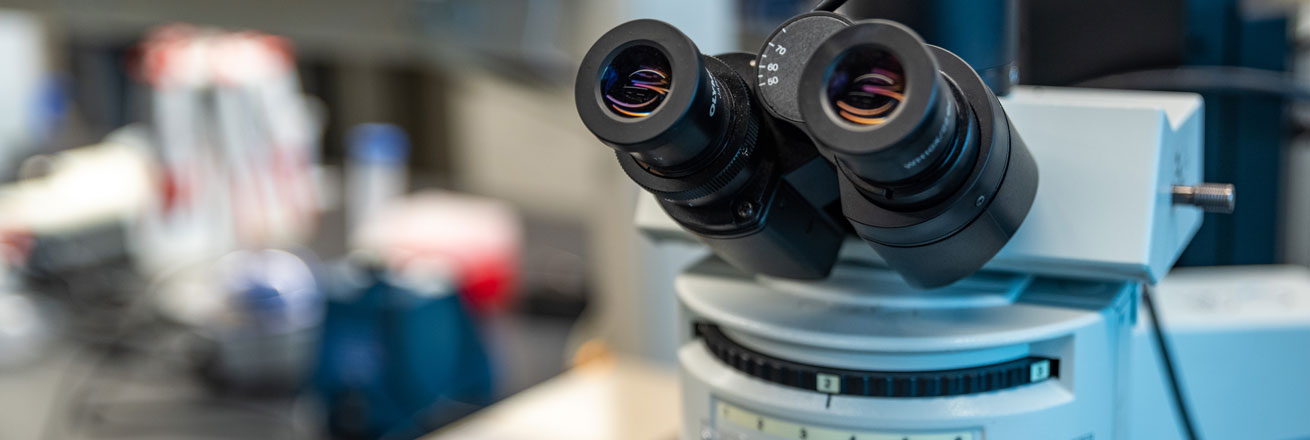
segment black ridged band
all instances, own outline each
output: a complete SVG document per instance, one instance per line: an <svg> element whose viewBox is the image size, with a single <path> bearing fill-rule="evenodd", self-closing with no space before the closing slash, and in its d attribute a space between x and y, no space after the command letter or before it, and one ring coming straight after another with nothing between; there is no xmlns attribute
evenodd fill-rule
<svg viewBox="0 0 1310 440"><path fill-rule="evenodd" d="M775 358L743 346L730 339L716 325L699 323L693 327L695 334L701 337L710 353L731 368L761 380L790 387L832 394L870 397L903 398L955 396L1002 390L1044 381L1058 376L1058 359L1039 357L1026 357L1000 363L976 367L948 370L909 372L864 371L817 366ZM1034 369L1045 368L1049 374L1041 375L1034 381ZM828 380L839 381L835 384L821 384Z"/></svg>

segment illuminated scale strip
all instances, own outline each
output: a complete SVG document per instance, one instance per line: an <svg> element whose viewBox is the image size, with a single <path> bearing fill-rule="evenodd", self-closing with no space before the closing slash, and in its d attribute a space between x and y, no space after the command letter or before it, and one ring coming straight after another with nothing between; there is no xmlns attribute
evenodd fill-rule
<svg viewBox="0 0 1310 440"><path fill-rule="evenodd" d="M733 431L744 434L759 433L779 439L792 440L982 440L976 431L931 432L925 433L887 432L855 431L814 426L769 417L717 400L715 408L721 434L727 434ZM732 431L728 431L723 422L733 425ZM729 435L721 435L723 439L735 438Z"/></svg>

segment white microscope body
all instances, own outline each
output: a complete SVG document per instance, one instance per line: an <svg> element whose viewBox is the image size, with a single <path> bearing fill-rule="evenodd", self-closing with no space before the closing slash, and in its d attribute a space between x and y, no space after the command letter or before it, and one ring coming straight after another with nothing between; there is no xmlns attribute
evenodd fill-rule
<svg viewBox="0 0 1310 440"><path fill-rule="evenodd" d="M927 291L910 288L862 242L850 240L829 279L807 282L747 275L712 257L689 268L675 281L682 315L679 357L682 372L684 439L851 440L1166 439L1183 437L1161 371L1147 315L1138 312L1143 287L1161 283L1163 321L1192 321L1168 332L1176 338L1184 392L1191 394L1200 433L1204 438L1284 439L1310 435L1310 414L1310 351L1293 345L1310 339L1310 275L1287 269L1267 277L1228 276L1227 280L1269 280L1258 286L1231 281L1225 290L1195 293L1209 282L1182 282L1175 288L1165 276L1201 224L1201 209L1172 202L1172 187L1202 182L1202 100L1193 94L1020 87L1001 101L1036 160L1042 177L1031 213L1006 247L980 273L945 288ZM638 226L655 238L689 238L645 195L636 213ZM1276 307L1243 306L1246 291L1264 291ZM1223 307L1247 307L1247 317L1223 319ZM1269 313L1280 316L1273 325L1262 318Z"/></svg>

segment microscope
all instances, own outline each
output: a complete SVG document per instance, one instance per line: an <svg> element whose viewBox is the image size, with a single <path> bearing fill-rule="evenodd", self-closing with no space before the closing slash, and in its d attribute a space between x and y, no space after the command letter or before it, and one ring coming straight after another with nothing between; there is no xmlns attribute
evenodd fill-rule
<svg viewBox="0 0 1310 440"><path fill-rule="evenodd" d="M1202 99L1196 94L1015 86L1012 50L998 62L982 62L927 43L912 27L886 19L856 20L833 11L842 3L829 1L780 25L756 54L702 55L691 40L666 22L636 19L604 33L582 60L575 88L578 111L587 128L615 152L619 167L646 192L638 205L635 224L653 238L702 241L714 254L684 270L675 282L679 308L683 440L1076 440L1196 438L1150 296L1195 234L1205 212L1232 212L1233 186L1202 182ZM1246 430L1256 439L1308 431L1305 420L1281 420ZM1232 377L1236 381L1270 385L1284 377Z"/></svg>

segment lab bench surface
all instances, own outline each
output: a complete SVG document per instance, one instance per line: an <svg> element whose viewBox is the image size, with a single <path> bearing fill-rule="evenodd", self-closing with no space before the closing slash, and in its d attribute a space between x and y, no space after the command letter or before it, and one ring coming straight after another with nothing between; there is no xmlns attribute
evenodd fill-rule
<svg viewBox="0 0 1310 440"><path fill-rule="evenodd" d="M676 369L633 359L620 358L595 361L585 364L473 414L429 436L424 440L609 440L614 439L651 440L671 440L677 438L680 427L678 379Z"/></svg>

